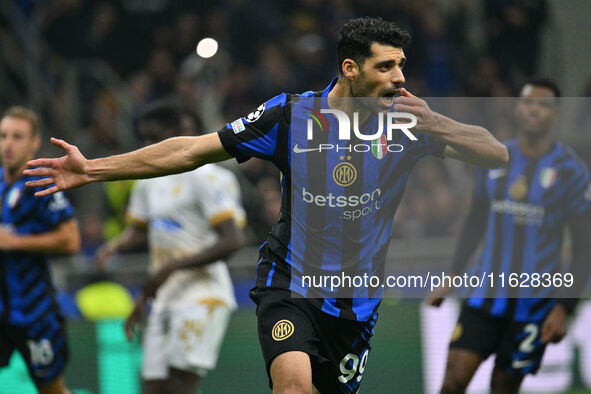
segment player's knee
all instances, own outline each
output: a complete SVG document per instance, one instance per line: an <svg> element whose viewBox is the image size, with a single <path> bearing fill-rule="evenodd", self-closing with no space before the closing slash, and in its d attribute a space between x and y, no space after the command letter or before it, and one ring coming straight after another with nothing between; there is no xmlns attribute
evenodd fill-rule
<svg viewBox="0 0 591 394"><path fill-rule="evenodd" d="M458 366L463 365L459 362L450 368L449 362L446 372L444 380L441 391L442 394L464 394L470 381L472 376L473 375Z"/></svg>
<svg viewBox="0 0 591 394"><path fill-rule="evenodd" d="M519 390L523 377L519 376L514 376L503 373L498 373L496 370L493 374L491 381L491 394L518 394Z"/></svg>
<svg viewBox="0 0 591 394"><path fill-rule="evenodd" d="M273 394L312 394L312 386L310 382L307 382L302 379L299 380L295 379L291 379L288 381L282 382L280 385L274 386Z"/></svg>
<svg viewBox="0 0 591 394"><path fill-rule="evenodd" d="M312 383L310 378L304 374L297 374L289 375L282 374L274 377L273 382L273 394L312 394Z"/></svg>
<svg viewBox="0 0 591 394"><path fill-rule="evenodd" d="M447 373L444 380L441 391L441 394L464 394L469 383L469 379L466 379L455 374Z"/></svg>
<svg viewBox="0 0 591 394"><path fill-rule="evenodd" d="M37 389L40 394L71 394L71 393L66 386L63 378L61 376L50 382L42 384L37 384Z"/></svg>
<svg viewBox="0 0 591 394"><path fill-rule="evenodd" d="M273 384L273 394L312 394L312 376L309 356L303 352L297 351L292 351L277 356L273 361L270 368L270 374Z"/></svg>
<svg viewBox="0 0 591 394"><path fill-rule="evenodd" d="M448 357L444 381L442 386L441 393L450 394L461 393L465 392L475 372L482 361L482 356L472 351L464 349L451 348Z"/></svg>
<svg viewBox="0 0 591 394"><path fill-rule="evenodd" d="M169 377L167 381L167 391L172 394L175 393L190 393L195 392L198 386L199 380L199 375L191 372L181 370L174 368L169 368Z"/></svg>

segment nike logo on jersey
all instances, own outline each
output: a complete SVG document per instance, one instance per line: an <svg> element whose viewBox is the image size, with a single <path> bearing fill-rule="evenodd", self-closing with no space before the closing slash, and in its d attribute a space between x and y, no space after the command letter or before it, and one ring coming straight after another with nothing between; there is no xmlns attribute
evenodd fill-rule
<svg viewBox="0 0 591 394"><path fill-rule="evenodd" d="M534 362L531 360L514 360L511 365L513 369L520 369L528 366Z"/></svg>
<svg viewBox="0 0 591 394"><path fill-rule="evenodd" d="M507 174L507 170L505 169L494 169L489 171L489 178L494 180L504 176Z"/></svg>
<svg viewBox="0 0 591 394"><path fill-rule="evenodd" d="M300 148L298 144L296 144L293 149L293 152L296 153L302 153L315 151L319 151L320 149L320 147L312 148Z"/></svg>

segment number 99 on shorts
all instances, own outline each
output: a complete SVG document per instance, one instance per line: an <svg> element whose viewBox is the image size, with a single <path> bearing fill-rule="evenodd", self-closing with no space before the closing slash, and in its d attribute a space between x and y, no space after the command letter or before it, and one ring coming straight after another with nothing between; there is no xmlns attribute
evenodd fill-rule
<svg viewBox="0 0 591 394"><path fill-rule="evenodd" d="M343 384L347 383L356 377L357 382L361 381L366 365L369 353L369 349L365 349L360 357L352 353L347 354L341 361L339 364L339 367L341 374L338 378L338 381Z"/></svg>

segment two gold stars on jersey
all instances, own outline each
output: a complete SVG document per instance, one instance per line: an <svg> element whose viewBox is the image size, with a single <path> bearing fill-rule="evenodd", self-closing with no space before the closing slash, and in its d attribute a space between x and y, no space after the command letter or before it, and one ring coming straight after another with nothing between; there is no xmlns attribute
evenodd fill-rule
<svg viewBox="0 0 591 394"><path fill-rule="evenodd" d="M357 177L357 171L353 164L349 162L352 158L351 154L346 156L342 155L338 157L341 160L346 160L339 163L334 167L332 175L335 182L340 186L346 187L352 185L355 181Z"/></svg>

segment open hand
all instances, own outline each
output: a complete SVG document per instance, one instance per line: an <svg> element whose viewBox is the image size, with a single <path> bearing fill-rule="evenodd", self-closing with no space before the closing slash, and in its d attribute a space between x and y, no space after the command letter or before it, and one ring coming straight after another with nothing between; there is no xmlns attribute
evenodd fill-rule
<svg viewBox="0 0 591 394"><path fill-rule="evenodd" d="M105 268L105 262L112 256L117 253L117 249L112 242L107 242L97 249L95 256L95 266L98 271L103 271Z"/></svg>
<svg viewBox="0 0 591 394"><path fill-rule="evenodd" d="M428 132L437 128L441 115L431 110L426 102L410 93L409 91L404 88L400 89L401 96L395 98L395 102L394 109L398 112L403 112L415 115L417 122L416 126L411 131L424 132Z"/></svg>
<svg viewBox="0 0 591 394"><path fill-rule="evenodd" d="M557 343L563 339L567 332L567 312L563 305L557 303L550 312L544 321L541 330L541 342L546 343L550 342Z"/></svg>
<svg viewBox="0 0 591 394"><path fill-rule="evenodd" d="M438 307L442 304L445 298L451 291L453 290L449 287L444 286L442 287L437 288L428 294L427 298L426 303L431 306Z"/></svg>
<svg viewBox="0 0 591 394"><path fill-rule="evenodd" d="M63 190L74 188L89 183L90 179L87 173L87 164L88 160L82 155L77 147L68 143L61 139L51 138L51 142L65 151L66 155L59 158L43 158L31 160L27 163L29 167L35 167L39 166L39 168L30 168L24 171L24 175L44 177L43 179L27 182L25 186L32 187L45 187L45 189L34 193L37 197L48 195Z"/></svg>
<svg viewBox="0 0 591 394"><path fill-rule="evenodd" d="M133 310L126 320L125 322L124 329L125 334L128 341L131 342L135 333L139 332L142 327L146 309L145 300L143 296L140 296L136 302Z"/></svg>

